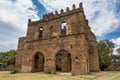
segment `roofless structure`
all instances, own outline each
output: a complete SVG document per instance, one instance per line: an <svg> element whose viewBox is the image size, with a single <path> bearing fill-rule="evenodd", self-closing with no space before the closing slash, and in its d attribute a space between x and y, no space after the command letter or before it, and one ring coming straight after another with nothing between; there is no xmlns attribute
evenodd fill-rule
<svg viewBox="0 0 120 80"><path fill-rule="evenodd" d="M76 8L74 4L71 11L69 8L70 7L67 7L65 13L63 9L61 9L60 14L56 11L54 15L52 11L52 13L49 13L45 15L43 15L43 19L40 19L42 20L32 22L30 19L28 22L28 26L27 33L26 37L23 37L19 38L16 60L16 69L17 69L22 72L31 72L42 71L46 73L50 73L53 74L57 72L55 71L67 72L71 72L73 76L74 75L82 74L87 73L91 71L99 71L99 64L98 53L96 45L96 39L94 34L92 33L90 28L88 24L88 21L85 16L83 8L82 3L80 3L79 8Z"/></svg>

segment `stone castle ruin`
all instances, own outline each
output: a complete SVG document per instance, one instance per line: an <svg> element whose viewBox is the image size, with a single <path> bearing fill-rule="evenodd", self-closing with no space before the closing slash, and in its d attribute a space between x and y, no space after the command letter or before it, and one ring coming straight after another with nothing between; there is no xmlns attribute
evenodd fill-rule
<svg viewBox="0 0 120 80"><path fill-rule="evenodd" d="M61 9L60 14L56 11L55 14L51 13L49 13L43 16L43 19L42 19L38 21L33 21L33 23L30 19L28 22L28 26L27 33L26 37L23 37L19 38L19 42L17 51L16 62L15 67L16 65L16 69L22 72L36 72L36 71L40 72L44 71L43 72L51 74L55 74L57 71L66 72L71 72L73 76L74 75L82 74L87 73L91 71L99 71L99 63L98 54L95 35L92 33L90 28L88 24L88 21L85 16L83 8L82 3L80 3L79 8L76 8L74 4L71 11L67 6L66 11L65 13L63 9Z"/></svg>

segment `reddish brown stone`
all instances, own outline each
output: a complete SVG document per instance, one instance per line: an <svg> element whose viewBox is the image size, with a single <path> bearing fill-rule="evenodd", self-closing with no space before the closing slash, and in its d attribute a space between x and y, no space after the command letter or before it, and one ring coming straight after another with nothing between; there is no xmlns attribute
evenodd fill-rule
<svg viewBox="0 0 120 80"><path fill-rule="evenodd" d="M74 10L69 10L69 8L67 8L67 12L64 12L62 9L60 15L56 10L55 14L51 13L44 15L42 20L31 22L31 20L29 20L28 25L27 33L26 37L23 37L19 39L18 50L17 48L16 69L17 69L22 72L26 72L39 71L43 71L46 73L56 73L57 69L56 70L56 66L60 64L60 65L61 71L70 71L71 69L72 75L75 75L87 73L91 71L99 71L99 64L98 53L96 45L96 39L94 34L92 33L88 24L88 20L86 20L83 9L82 4L80 4L80 8L76 8L74 4L73 9ZM61 61L59 64L56 60L56 57L59 53L61 56ZM61 28L61 24L64 23L66 23L66 25L62 26L65 28Z"/></svg>

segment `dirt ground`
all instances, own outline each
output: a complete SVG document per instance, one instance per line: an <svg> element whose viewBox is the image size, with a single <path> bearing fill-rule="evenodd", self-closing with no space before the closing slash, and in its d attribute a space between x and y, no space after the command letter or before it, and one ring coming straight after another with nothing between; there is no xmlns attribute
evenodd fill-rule
<svg viewBox="0 0 120 80"><path fill-rule="evenodd" d="M71 73L63 73L51 74L47 74L39 72L35 73L24 73L10 74L10 72L8 71L0 71L0 80L120 80L120 71L110 71L98 72L94 72L83 75L71 76Z"/></svg>

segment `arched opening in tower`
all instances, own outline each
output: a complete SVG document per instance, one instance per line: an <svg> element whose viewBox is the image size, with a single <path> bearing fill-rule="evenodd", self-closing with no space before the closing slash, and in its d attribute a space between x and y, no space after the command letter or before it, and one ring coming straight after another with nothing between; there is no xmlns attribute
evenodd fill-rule
<svg viewBox="0 0 120 80"><path fill-rule="evenodd" d="M65 72L70 72L71 70L71 65L72 67L71 60L72 62L71 58L71 54L67 51L64 50L60 51L59 51L56 56L56 71Z"/></svg>
<svg viewBox="0 0 120 80"><path fill-rule="evenodd" d="M42 54L38 52L38 53L35 54L34 59L34 72L40 72L44 71L44 58L43 54Z"/></svg>
<svg viewBox="0 0 120 80"><path fill-rule="evenodd" d="M66 31L67 23L65 21L61 23L61 35L64 36L66 35Z"/></svg>

